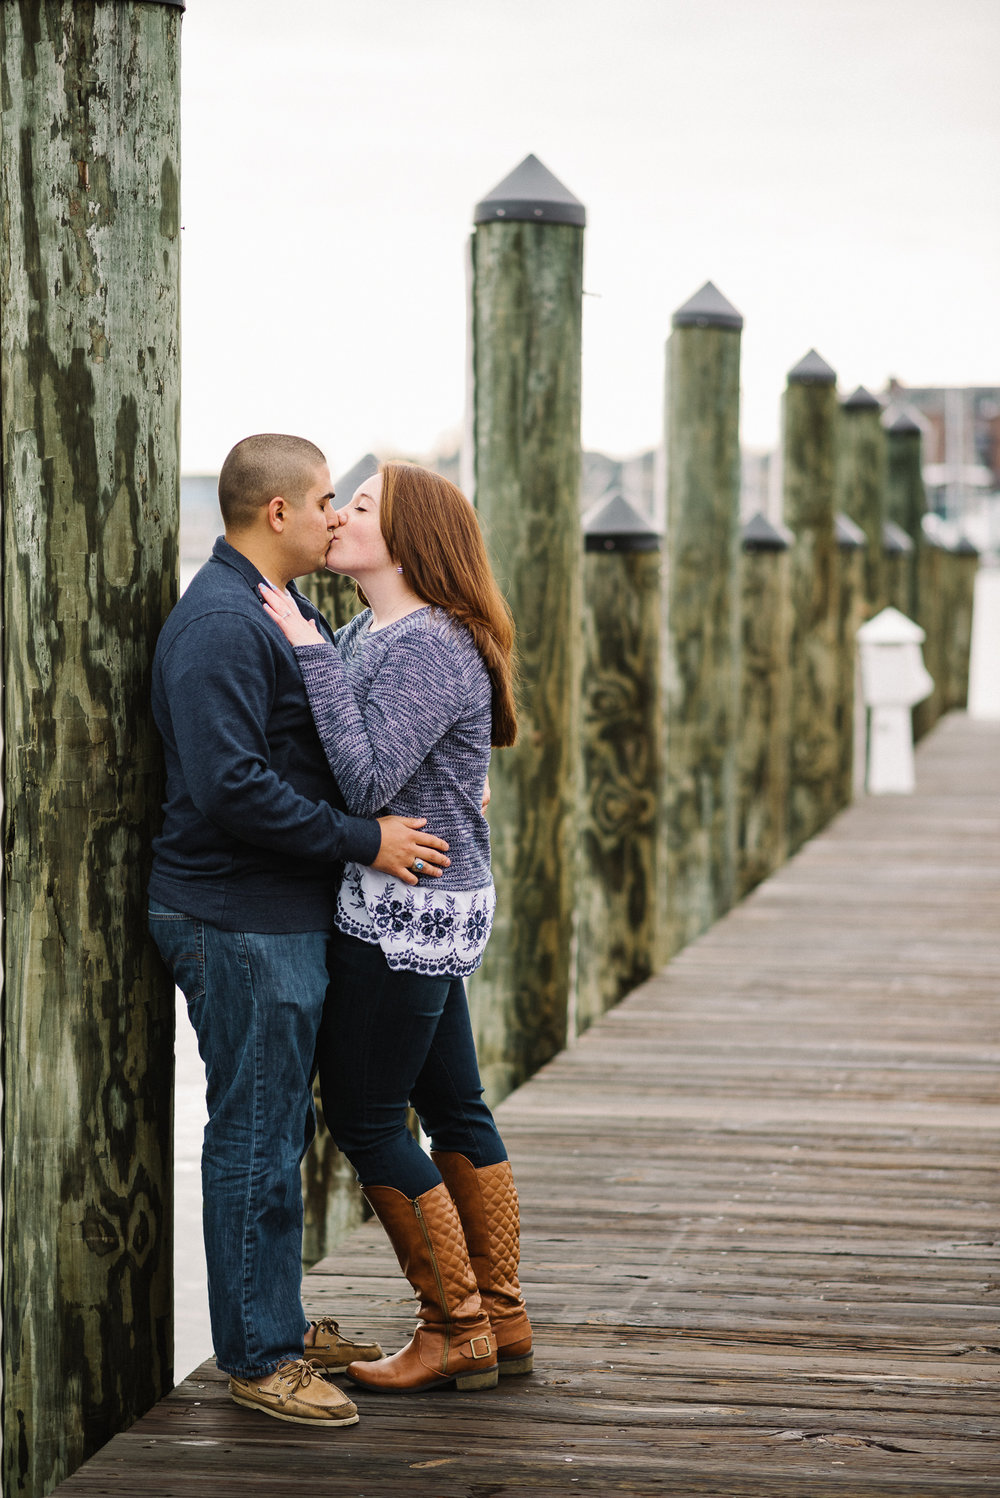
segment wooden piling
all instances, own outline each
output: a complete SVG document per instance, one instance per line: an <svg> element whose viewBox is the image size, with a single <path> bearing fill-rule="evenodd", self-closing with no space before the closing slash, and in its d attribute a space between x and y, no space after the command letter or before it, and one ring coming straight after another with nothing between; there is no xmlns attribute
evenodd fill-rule
<svg viewBox="0 0 1000 1498"><path fill-rule="evenodd" d="M710 282L674 314L666 355L667 566L665 695L667 719L665 806L667 849L667 954L687 944L729 908L734 899L736 856L736 725L738 713L740 492L739 403L741 316Z"/></svg>
<svg viewBox="0 0 1000 1498"><path fill-rule="evenodd" d="M922 431L909 412L899 411L887 420L887 517L905 532L913 546L902 565L905 572L903 612L925 630L926 638L923 649L923 660L936 685L931 695L915 707L913 717L915 739L923 736L940 715L943 665L941 659L943 560L940 550L924 533L923 520L927 507L922 468Z"/></svg>
<svg viewBox="0 0 1000 1498"><path fill-rule="evenodd" d="M861 385L840 405L835 462L835 525L839 542L841 596L838 607L838 643L841 673L840 704L840 787L838 799L843 806L864 789L866 776L868 709L862 698L855 637L858 627L883 609L889 601L884 536L887 475L887 453L881 403ZM850 524L858 528L858 535L851 535Z"/></svg>
<svg viewBox="0 0 1000 1498"><path fill-rule="evenodd" d="M790 647L792 689L788 839L792 853L829 821L837 807L839 751L836 716L839 677L837 636L839 627L838 574L834 521L834 473L838 414L835 372L813 349L789 373L784 403L783 470L784 521L795 534L791 563L792 628Z"/></svg>
<svg viewBox="0 0 1000 1498"><path fill-rule="evenodd" d="M618 493L584 516L582 619L583 637L581 845L577 900L578 934L575 1030L577 1034L652 973L659 961L662 867L659 788L663 759L663 726L659 676L662 613L660 538L648 519Z"/></svg>
<svg viewBox="0 0 1000 1498"><path fill-rule="evenodd" d="M916 583L917 612L915 616L926 635L922 650L923 662L934 683L931 694L913 708L914 741L919 740L935 725L945 708L948 692L947 678L949 662L948 641L951 625L953 553L936 539L925 536L917 548Z"/></svg>
<svg viewBox="0 0 1000 1498"><path fill-rule="evenodd" d="M864 530L845 514L835 515L835 535L838 552L838 632L838 680L836 700L835 727L838 749L836 800L838 809L849 805L857 793L864 789L867 745L867 711L861 693L860 672L857 667L857 630L869 617L867 557L867 538Z"/></svg>
<svg viewBox="0 0 1000 1498"><path fill-rule="evenodd" d="M791 625L790 600L790 532L758 513L743 527L741 571L741 703L738 732L737 896L738 900L783 864L787 856L787 819L790 719L790 680L788 654Z"/></svg>
<svg viewBox="0 0 1000 1498"><path fill-rule="evenodd" d="M302 1179L304 1214L302 1256L303 1268L307 1270L332 1253L341 1239L370 1215L353 1168L334 1142L325 1124L321 1095L317 1084L315 1091L317 1118L317 1132L302 1164Z"/></svg>
<svg viewBox="0 0 1000 1498"><path fill-rule="evenodd" d="M863 594L865 620L877 614L886 605L883 541L887 471L886 437L881 420L882 409L879 400L860 385L840 406L836 460L836 486L835 509L859 525L865 536Z"/></svg>
<svg viewBox="0 0 1000 1498"><path fill-rule="evenodd" d="M2 291L2 415L5 929L3 1052L3 1492L41 1496L162 1396L172 1384L172 1092L173 988L146 934L146 879L162 798L161 751L148 700L156 634L177 596L179 505L179 6L161 3L82 4L51 2L0 6L5 125L0 146Z"/></svg>
<svg viewBox="0 0 1000 1498"><path fill-rule="evenodd" d="M585 207L531 155L477 206L471 250L472 427L474 495L495 569L514 616L518 637L520 729L516 747L493 754L491 822L498 915L484 965L469 987L481 1064L490 1098L502 1097L565 1044L571 988L579 781L580 550L579 536L582 261Z"/></svg>
<svg viewBox="0 0 1000 1498"><path fill-rule="evenodd" d="M975 581L979 563L979 552L967 538L961 538L954 548L952 562L951 608L947 647L947 688L945 710L964 710L967 706Z"/></svg>
<svg viewBox="0 0 1000 1498"><path fill-rule="evenodd" d="M927 507L922 471L922 435L920 427L907 412L898 412L886 421L887 456L886 519L899 526L909 538L913 547L906 560L905 606L900 605L902 613L919 623L919 555L923 541L922 521Z"/></svg>
<svg viewBox="0 0 1000 1498"><path fill-rule="evenodd" d="M910 605L911 583L910 576L915 549L912 541L903 529L893 521L887 519L883 526L883 554L886 603L908 616Z"/></svg>

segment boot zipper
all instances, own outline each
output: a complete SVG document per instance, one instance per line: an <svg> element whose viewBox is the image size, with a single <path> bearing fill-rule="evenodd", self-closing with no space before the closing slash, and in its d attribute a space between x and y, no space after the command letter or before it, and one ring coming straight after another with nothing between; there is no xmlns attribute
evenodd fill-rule
<svg viewBox="0 0 1000 1498"><path fill-rule="evenodd" d="M441 1372L446 1369L450 1351L451 1323L450 1311L447 1305L442 1277L427 1225L418 1200L413 1198L413 1206L423 1234L430 1258L438 1291L440 1307L445 1326L444 1353Z"/></svg>

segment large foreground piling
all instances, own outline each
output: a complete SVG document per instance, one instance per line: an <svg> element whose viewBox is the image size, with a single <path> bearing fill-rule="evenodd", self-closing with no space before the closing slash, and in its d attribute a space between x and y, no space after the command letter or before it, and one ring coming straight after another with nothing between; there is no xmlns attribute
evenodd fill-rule
<svg viewBox="0 0 1000 1498"><path fill-rule="evenodd" d="M710 282L674 314L667 350L665 434L667 458L667 579L665 692L667 719L665 806L667 846L667 955L683 947L730 907L734 897L736 853L736 730L739 690L739 392L742 317Z"/></svg>
<svg viewBox="0 0 1000 1498"><path fill-rule="evenodd" d="M575 1028L578 1033L651 974L658 962L662 909L662 849L659 787L663 765L663 725L659 676L662 607L660 538L648 519L617 494L585 518L582 598L584 655L581 724L583 775L580 809L581 847L577 902L578 938Z"/></svg>
<svg viewBox="0 0 1000 1498"><path fill-rule="evenodd" d="M860 385L840 406L836 463L836 509L851 519L864 533L867 542L864 552L864 619L874 617L886 604L883 532L887 472L886 438L881 419L882 408L878 399Z"/></svg>
<svg viewBox="0 0 1000 1498"><path fill-rule="evenodd" d="M476 208L471 260L472 426L475 499L497 575L515 618L520 663L518 743L493 756L493 867L497 893L496 925L483 967L470 988L483 1073L492 1097L502 1096L556 1053L565 1043L571 986L578 808L580 613L580 419L582 270L585 208L531 155Z"/></svg>
<svg viewBox="0 0 1000 1498"><path fill-rule="evenodd" d="M839 754L836 714L839 683L837 557L834 523L834 478L838 411L835 372L813 349L789 372L784 404L783 518L795 535L791 564L792 629L790 652L792 678L788 849L792 853L829 821L838 805L837 781Z"/></svg>
<svg viewBox="0 0 1000 1498"><path fill-rule="evenodd" d="M741 699L738 746L737 899L781 867L787 855L788 752L790 697L788 650L791 626L790 605L790 533L758 514L743 528L741 580Z"/></svg>
<svg viewBox="0 0 1000 1498"><path fill-rule="evenodd" d="M171 1126L173 990L146 935L145 884L162 795L161 753L148 703L154 641L177 591L179 480L179 8L159 3L81 4L52 0L0 6L5 121L2 140L2 364L5 938L3 1045L3 1493L41 1495L170 1389L172 1353L172 1169Z"/></svg>

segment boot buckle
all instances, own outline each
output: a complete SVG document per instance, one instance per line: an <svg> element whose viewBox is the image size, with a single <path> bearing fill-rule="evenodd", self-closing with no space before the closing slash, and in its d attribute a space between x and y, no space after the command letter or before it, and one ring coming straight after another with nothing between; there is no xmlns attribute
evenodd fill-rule
<svg viewBox="0 0 1000 1498"><path fill-rule="evenodd" d="M494 1356L491 1346L491 1337L485 1334L481 1334L471 1338L468 1345L471 1355L474 1359L491 1358ZM483 1350L478 1352L475 1345L478 1343L483 1344Z"/></svg>

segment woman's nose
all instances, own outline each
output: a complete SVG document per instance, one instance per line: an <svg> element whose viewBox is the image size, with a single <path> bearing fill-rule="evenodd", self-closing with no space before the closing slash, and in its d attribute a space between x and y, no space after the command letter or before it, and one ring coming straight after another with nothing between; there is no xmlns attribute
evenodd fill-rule
<svg viewBox="0 0 1000 1498"><path fill-rule="evenodd" d="M343 526L347 522L348 516L348 509L345 505L344 509L334 511L339 525Z"/></svg>

